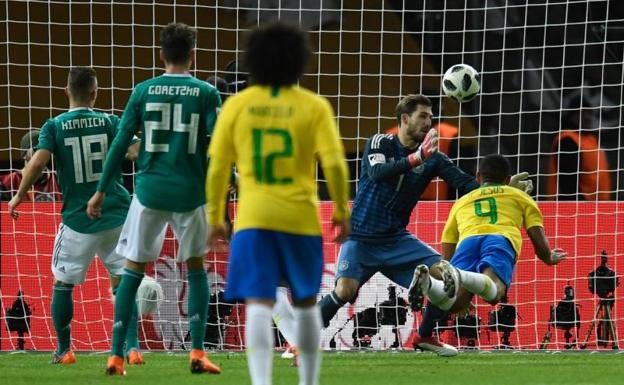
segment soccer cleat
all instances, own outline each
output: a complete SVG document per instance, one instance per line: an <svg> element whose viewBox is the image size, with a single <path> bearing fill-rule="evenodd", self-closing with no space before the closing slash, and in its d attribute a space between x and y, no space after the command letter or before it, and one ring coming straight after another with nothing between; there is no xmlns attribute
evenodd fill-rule
<svg viewBox="0 0 624 385"><path fill-rule="evenodd" d="M298 367L298 352L297 348L293 346L290 346L282 353L281 358L286 359L292 359L292 361L291 366L296 367Z"/></svg>
<svg viewBox="0 0 624 385"><path fill-rule="evenodd" d="M427 265L418 265L415 270L412 281L410 284L408 292L408 300L411 306L411 308L417 310L422 309L425 296L428 292L430 283L429 278L429 271Z"/></svg>
<svg viewBox="0 0 624 385"><path fill-rule="evenodd" d="M454 356L458 354L458 350L452 346L439 341L432 337L421 337L420 335L416 334L413 341L413 345L423 351L428 351L436 353L439 356L445 357L449 357Z"/></svg>
<svg viewBox="0 0 624 385"><path fill-rule="evenodd" d="M74 364L77 362L76 358L74 354L71 350L67 350L62 354L58 355L55 351L53 358L50 362L50 364Z"/></svg>
<svg viewBox="0 0 624 385"><path fill-rule="evenodd" d="M444 290L447 296L451 299L455 298L459 290L461 283L461 279L459 274L456 268L451 265L448 261L443 260L439 262L439 266L442 273L444 285Z"/></svg>
<svg viewBox="0 0 624 385"><path fill-rule="evenodd" d="M207 372L213 374L221 374L221 369L216 365L210 361L203 350L197 349L193 349L190 354L191 372L195 374Z"/></svg>
<svg viewBox="0 0 624 385"><path fill-rule="evenodd" d="M129 365L141 365L145 364L145 362L141 352L136 349L131 349L128 353L126 358Z"/></svg>
<svg viewBox="0 0 624 385"><path fill-rule="evenodd" d="M108 358L106 371L104 372L108 375L120 375L125 376L126 372L124 368L124 361L123 357L113 355Z"/></svg>

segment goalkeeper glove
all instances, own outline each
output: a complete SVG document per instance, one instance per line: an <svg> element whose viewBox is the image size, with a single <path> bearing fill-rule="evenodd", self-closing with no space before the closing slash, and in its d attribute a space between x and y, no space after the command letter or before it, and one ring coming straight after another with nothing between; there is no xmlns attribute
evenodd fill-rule
<svg viewBox="0 0 624 385"><path fill-rule="evenodd" d="M420 146L417 151L409 155L408 156L408 160L411 166L415 167L421 164L434 153L438 151L438 134L437 129L433 128L429 130Z"/></svg>
<svg viewBox="0 0 624 385"><path fill-rule="evenodd" d="M527 172L522 172L512 176L508 186L514 187L528 194L532 193L533 187L532 180L528 179L529 173Z"/></svg>

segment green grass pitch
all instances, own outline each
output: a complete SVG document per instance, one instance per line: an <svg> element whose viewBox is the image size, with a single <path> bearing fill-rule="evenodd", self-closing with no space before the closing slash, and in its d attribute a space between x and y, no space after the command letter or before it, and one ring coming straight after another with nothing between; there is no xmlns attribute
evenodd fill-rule
<svg viewBox="0 0 624 385"><path fill-rule="evenodd" d="M584 352L553 354L508 352L502 353L464 353L452 358L440 358L429 353L420 354L412 352L397 353L350 352L323 354L321 385L361 385L468 384L485 385L489 384L504 385L527 384L534 385L579 384L604 385L624 383L624 355L605 353L592 354ZM192 375L189 371L186 354L146 353L146 365L127 367L128 376L122 377L108 377L104 375L106 355L100 354L77 353L78 364L69 366L48 365L50 355L40 353L0 354L0 381L6 385L37 384L53 385L84 384L127 384L164 385L187 384L250 384L245 355L241 353L225 353L211 354L211 359L220 365L223 371L221 375ZM297 370L290 366L290 360L285 360L276 355L274 361L274 385L297 384Z"/></svg>

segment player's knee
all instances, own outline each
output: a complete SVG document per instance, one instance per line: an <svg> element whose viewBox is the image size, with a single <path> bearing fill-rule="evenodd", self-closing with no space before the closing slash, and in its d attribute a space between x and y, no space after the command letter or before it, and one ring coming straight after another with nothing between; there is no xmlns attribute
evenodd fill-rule
<svg viewBox="0 0 624 385"><path fill-rule="evenodd" d="M350 301L357 295L358 285L357 281L350 279L344 279L342 278L338 280L335 289L336 294L342 301Z"/></svg>
<svg viewBox="0 0 624 385"><path fill-rule="evenodd" d="M439 263L435 263L429 268L429 272L432 277L438 279L438 280L442 280L443 278L442 273L439 267Z"/></svg>
<svg viewBox="0 0 624 385"><path fill-rule="evenodd" d="M64 282L57 279L54 279L53 284L54 286L66 288L73 288L74 286L74 284Z"/></svg>

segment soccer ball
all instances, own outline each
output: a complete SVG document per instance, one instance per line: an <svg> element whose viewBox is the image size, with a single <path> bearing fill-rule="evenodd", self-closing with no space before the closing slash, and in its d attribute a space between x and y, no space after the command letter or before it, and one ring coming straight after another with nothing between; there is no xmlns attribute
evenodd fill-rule
<svg viewBox="0 0 624 385"><path fill-rule="evenodd" d="M480 76L474 68L466 64L458 64L449 68L445 73L443 77L442 86L444 93L449 97L460 103L466 102L472 100L480 90Z"/></svg>
<svg viewBox="0 0 624 385"><path fill-rule="evenodd" d="M153 278L146 275L141 282L136 295L139 315L145 315L155 313L158 309L163 300L163 290L159 283Z"/></svg>

